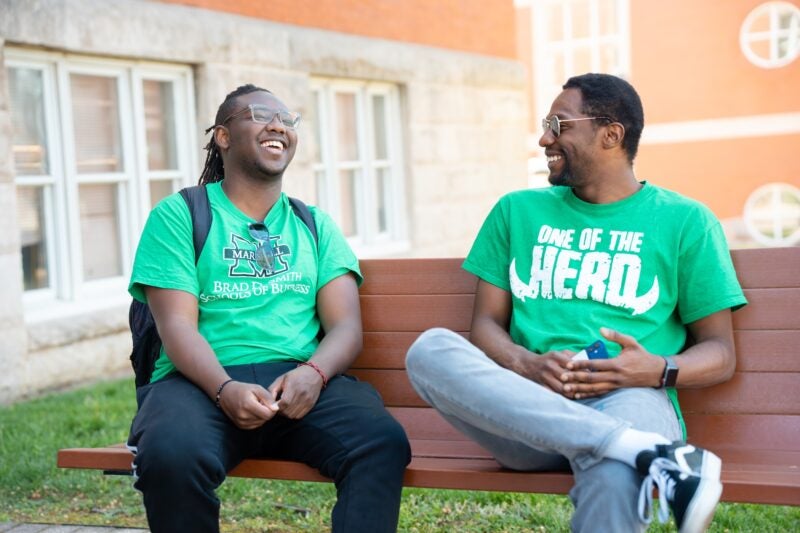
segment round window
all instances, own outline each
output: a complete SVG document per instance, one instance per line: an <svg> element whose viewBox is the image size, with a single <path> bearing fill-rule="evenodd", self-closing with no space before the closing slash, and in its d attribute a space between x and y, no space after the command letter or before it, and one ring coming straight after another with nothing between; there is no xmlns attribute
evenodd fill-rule
<svg viewBox="0 0 800 533"><path fill-rule="evenodd" d="M749 13L742 25L740 32L740 45L745 56L754 64L763 68L777 68L787 65L796 59L800 53L800 8L788 2L782 1L775 1L762 4Z"/></svg>
<svg viewBox="0 0 800 533"><path fill-rule="evenodd" d="M800 243L800 188L790 184L782 183L772 183L758 188L748 198L745 205L743 218L747 231L757 242L769 246L790 246Z"/></svg>

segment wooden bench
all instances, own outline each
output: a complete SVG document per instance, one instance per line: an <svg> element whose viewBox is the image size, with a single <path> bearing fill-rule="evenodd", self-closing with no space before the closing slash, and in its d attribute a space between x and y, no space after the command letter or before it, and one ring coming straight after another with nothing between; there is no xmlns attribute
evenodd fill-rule
<svg viewBox="0 0 800 533"><path fill-rule="evenodd" d="M735 376L725 384L701 390L680 391L691 442L711 449L723 458L724 501L800 505L800 248L737 250L731 254L750 305L733 314L738 363ZM433 326L443 326L468 335L476 278L460 269L461 259L362 260L366 281L360 291L365 339L363 352L352 368L352 374L373 384L381 393L389 410L404 425L412 444L413 459L405 474L405 486L420 487L550 493L567 493L574 481L570 473L520 473L501 468L487 452L461 435L415 394L404 371L404 358L408 347L421 332ZM58 451L59 467L100 469L110 472L129 472L132 455L119 445L105 448L76 448ZM299 463L266 459L247 459L229 473L233 476L292 480L327 481L316 471Z"/></svg>

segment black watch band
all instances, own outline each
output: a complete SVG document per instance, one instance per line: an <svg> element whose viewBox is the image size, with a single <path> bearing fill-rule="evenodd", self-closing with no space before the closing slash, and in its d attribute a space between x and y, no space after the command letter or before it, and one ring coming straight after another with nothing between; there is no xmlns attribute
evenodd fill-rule
<svg viewBox="0 0 800 533"><path fill-rule="evenodd" d="M660 388L665 388L674 387L677 381L678 373L679 370L673 358L669 356L664 358L666 362L663 374L661 380Z"/></svg>

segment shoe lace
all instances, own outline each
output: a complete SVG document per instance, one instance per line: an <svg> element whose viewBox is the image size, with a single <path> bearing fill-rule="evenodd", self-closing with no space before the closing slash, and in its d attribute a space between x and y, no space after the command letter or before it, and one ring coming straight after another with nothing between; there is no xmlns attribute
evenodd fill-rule
<svg viewBox="0 0 800 533"><path fill-rule="evenodd" d="M675 480L668 472L681 469L675 462L660 457L653 460L649 468L648 474L644 479L640 489L638 506L639 516L640 520L645 524L649 524L652 520L652 503L653 485L657 487L659 494L659 503L658 518L661 523L666 523L669 519L669 499L673 498L677 484Z"/></svg>

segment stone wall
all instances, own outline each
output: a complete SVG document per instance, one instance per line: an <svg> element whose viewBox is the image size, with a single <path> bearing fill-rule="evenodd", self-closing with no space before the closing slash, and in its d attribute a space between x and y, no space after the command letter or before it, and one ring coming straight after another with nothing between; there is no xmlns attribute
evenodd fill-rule
<svg viewBox="0 0 800 533"><path fill-rule="evenodd" d="M182 6L141 0L7 0L0 4L0 51L9 46L74 53L94 56L187 64L193 66L197 128L212 124L218 105L230 90L246 81L270 88L288 105L307 117L296 157L285 177L286 192L308 198L314 187L311 169L313 123L311 77L320 76L389 82L400 86L408 227L411 256L459 256L466 253L484 217L501 194L526 186L526 128L528 115L523 69L517 62L411 44L291 26ZM19 250L16 230L0 233L0 286L5 304L0 309L0 402L47 388L116 373L128 369L125 309L116 304L105 312L111 323L103 327L86 327L99 315L85 312L36 324L23 323ZM0 66L0 223L6 228L15 228L14 199L7 88L4 65ZM202 166L204 137L198 134L198 168ZM62 332L43 342L47 330Z"/></svg>
<svg viewBox="0 0 800 533"><path fill-rule="evenodd" d="M8 104L7 75L5 68L0 68L0 226L5 231L0 231L0 292L1 296L0 313L0 403L14 397L25 383L24 372L24 358L27 351L22 302L22 282L19 231L8 230L16 227L16 198L13 180L13 158L11 140L12 123ZM0 34L0 67L4 64L3 46L5 42Z"/></svg>

